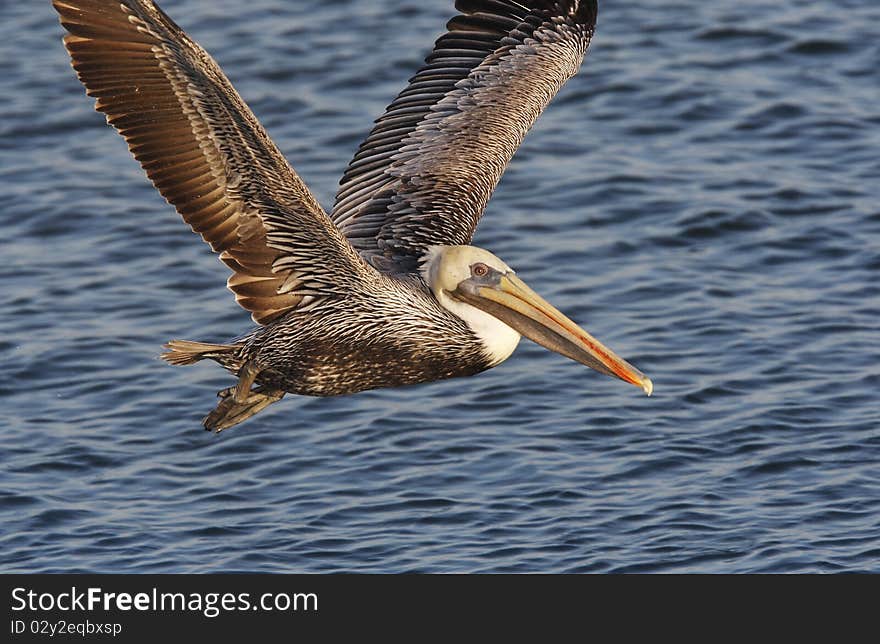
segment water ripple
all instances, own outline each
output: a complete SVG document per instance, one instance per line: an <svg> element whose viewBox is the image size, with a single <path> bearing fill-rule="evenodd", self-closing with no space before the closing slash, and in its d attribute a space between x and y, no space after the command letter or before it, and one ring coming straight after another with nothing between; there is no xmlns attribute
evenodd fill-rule
<svg viewBox="0 0 880 644"><path fill-rule="evenodd" d="M225 288L226 270L178 221L83 94L60 44L61 28L47 3L0 8L0 183L4 195L1 279L6 305L0 320L0 522L0 569L6 572L835 572L880 570L880 408L876 403L880 377L880 211L880 114L877 107L876 2L854 0L832 14L804 2L752 0L746 3L605 3L584 72L570 82L525 142L491 202L475 241L498 253L553 302L651 375L657 387L651 398L526 342L507 363L475 378L325 400L291 398L218 438L200 430L200 420L230 379L211 364L173 370L154 358L170 336L223 340L249 327ZM339 175L370 124L414 70L451 13L452 0L326 3L166 0L166 9L212 52L322 203L331 204ZM364 52L363 33L378 45Z"/></svg>

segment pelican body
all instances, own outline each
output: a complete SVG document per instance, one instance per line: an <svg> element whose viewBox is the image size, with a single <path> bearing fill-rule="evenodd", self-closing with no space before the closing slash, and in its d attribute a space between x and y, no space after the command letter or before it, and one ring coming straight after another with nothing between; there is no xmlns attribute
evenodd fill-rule
<svg viewBox="0 0 880 644"><path fill-rule="evenodd" d="M523 335L564 356L652 392L652 381L536 294L498 257L469 243L488 200L522 138L564 82L578 70L593 33L597 10L596 0L457 0L458 11L419 71L378 120L343 175L333 209L325 213L210 56L150 0L52 0L68 33L64 40L77 74L109 123L121 133L153 184L232 271L227 285L259 326L226 344L171 340L162 358L179 366L211 358L238 377L237 384L219 392L220 402L204 421L205 429L219 431L243 421L289 393L317 396L348 394L374 388L407 385L479 373L509 358Z"/></svg>

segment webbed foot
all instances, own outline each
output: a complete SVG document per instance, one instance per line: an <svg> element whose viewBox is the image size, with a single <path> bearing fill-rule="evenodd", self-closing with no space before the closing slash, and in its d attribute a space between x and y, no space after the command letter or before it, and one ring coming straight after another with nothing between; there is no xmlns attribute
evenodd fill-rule
<svg viewBox="0 0 880 644"><path fill-rule="evenodd" d="M209 431L219 432L240 423L261 411L269 405L279 400L284 396L285 392L281 390L264 387L257 387L247 393L243 400L237 401L235 396L232 392L226 393L216 407L204 420L204 428ZM227 390L223 390L217 395L224 394Z"/></svg>
<svg viewBox="0 0 880 644"><path fill-rule="evenodd" d="M247 362L239 372L239 381L236 386L219 391L217 395L221 399L216 408L204 419L203 423L206 430L218 432L240 423L259 412L269 405L281 399L286 394L283 390L262 386L251 389L259 370L253 362Z"/></svg>

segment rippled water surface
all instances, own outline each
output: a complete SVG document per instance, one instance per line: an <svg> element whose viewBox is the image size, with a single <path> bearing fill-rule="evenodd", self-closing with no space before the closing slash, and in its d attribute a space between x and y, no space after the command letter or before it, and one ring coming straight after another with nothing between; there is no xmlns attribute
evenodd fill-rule
<svg viewBox="0 0 880 644"><path fill-rule="evenodd" d="M495 194L474 242L498 253L539 291L654 379L653 398L525 341L506 364L473 378L331 399L289 397L256 418L217 437L201 430L200 421L231 378L213 363L175 369L154 358L167 338L224 340L249 328L249 319L225 289L226 270L159 197L75 79L60 41L62 31L48 1L0 4L0 279L4 304L0 319L0 571L195 572L244 571L626 571L701 572L880 571L880 6L875 0L666 2L604 1L588 60L531 132ZM417 67L452 13L452 0L360 0L326 3L273 0L166 0L163 7L212 53L323 204L328 207L343 169L369 126Z"/></svg>

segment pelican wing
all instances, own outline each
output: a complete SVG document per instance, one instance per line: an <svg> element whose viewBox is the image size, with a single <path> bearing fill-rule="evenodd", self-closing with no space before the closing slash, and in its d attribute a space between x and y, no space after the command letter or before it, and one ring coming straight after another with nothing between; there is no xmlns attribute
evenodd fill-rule
<svg viewBox="0 0 880 644"><path fill-rule="evenodd" d="M457 0L456 7L461 13L447 24L448 32L440 37L423 67L384 112L358 150L342 178L331 218L362 256L378 268L387 272L412 271L426 248L436 244L469 244L479 219L500 177L529 128L568 78L578 71L593 32L597 11L597 0Z"/></svg>
<svg viewBox="0 0 880 644"><path fill-rule="evenodd" d="M110 124L119 131L157 189L233 271L227 283L241 306L259 323L266 323L292 309L304 306L336 290L332 275L368 268L337 229L271 140L213 59L150 0L52 0L69 35L63 39L79 77Z"/></svg>

